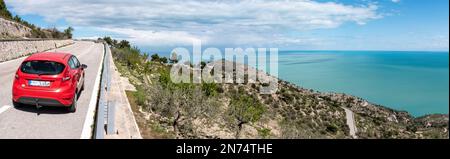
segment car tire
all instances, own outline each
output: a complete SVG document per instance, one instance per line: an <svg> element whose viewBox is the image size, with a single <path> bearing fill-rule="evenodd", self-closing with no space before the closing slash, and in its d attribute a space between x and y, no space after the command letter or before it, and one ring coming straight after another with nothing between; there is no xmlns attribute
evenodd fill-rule
<svg viewBox="0 0 450 159"><path fill-rule="evenodd" d="M81 87L80 92L83 91L84 91L85 85L84 79Z"/></svg>
<svg viewBox="0 0 450 159"><path fill-rule="evenodd" d="M12 104L13 102L13 107L15 108L19 108L23 105L21 103L15 102L13 99Z"/></svg>
<svg viewBox="0 0 450 159"><path fill-rule="evenodd" d="M77 100L78 96L77 91L74 95L73 101L71 105L68 109L70 110L68 111L72 113L76 112L77 104Z"/></svg>

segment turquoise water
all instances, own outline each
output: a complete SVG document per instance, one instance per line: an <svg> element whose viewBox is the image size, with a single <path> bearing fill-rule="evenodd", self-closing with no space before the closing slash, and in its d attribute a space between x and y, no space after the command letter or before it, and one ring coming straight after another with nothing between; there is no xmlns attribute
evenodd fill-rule
<svg viewBox="0 0 450 159"><path fill-rule="evenodd" d="M325 92L337 92L349 94L361 97L375 103L399 110L405 110L416 116L434 113L443 113L448 114L449 110L449 56L448 52L380 52L370 51L366 52L362 51L285 51L279 53L279 77L303 87Z"/></svg>

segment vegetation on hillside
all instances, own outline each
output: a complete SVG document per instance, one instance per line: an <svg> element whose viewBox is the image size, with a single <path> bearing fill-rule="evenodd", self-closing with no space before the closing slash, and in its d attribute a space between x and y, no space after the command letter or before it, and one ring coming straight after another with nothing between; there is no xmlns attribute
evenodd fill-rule
<svg viewBox="0 0 450 159"><path fill-rule="evenodd" d="M165 59L156 54L150 55L142 52L125 40L119 41L106 37L104 41L111 45L114 61L120 73L129 79L132 84L137 88L135 92L128 92L129 99L135 112L138 123L144 138L351 138L346 121L344 107L351 109L355 115L359 138L448 138L448 115L438 115L414 118L407 113L394 110L370 103L357 97L335 93L323 93L301 88L284 81L279 82L279 89L277 93L268 95L259 93L260 83L229 84L207 83L194 84L190 83L173 83L170 78L170 72L171 64ZM203 67L208 63L204 62Z"/></svg>
<svg viewBox="0 0 450 159"><path fill-rule="evenodd" d="M62 32L55 28L55 27L47 29L44 29L39 27L24 20L20 17L17 15L13 16L13 14L8 10L6 5L4 1L0 0L0 17L4 18L4 19L16 22L31 29L31 31L29 35L27 35L27 38L40 38L61 39L71 39L73 35L72 34L74 30L72 27L69 27ZM16 37L8 37L11 38L18 38Z"/></svg>
<svg viewBox="0 0 450 159"><path fill-rule="evenodd" d="M10 19L12 19L12 15L7 9L5 2L2 0L0 0L0 16L3 17Z"/></svg>

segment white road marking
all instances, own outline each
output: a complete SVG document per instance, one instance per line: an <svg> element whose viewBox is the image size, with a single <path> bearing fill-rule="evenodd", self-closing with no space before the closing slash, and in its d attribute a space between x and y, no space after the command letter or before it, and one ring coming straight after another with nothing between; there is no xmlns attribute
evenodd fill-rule
<svg viewBox="0 0 450 159"><path fill-rule="evenodd" d="M89 104L87 113L80 138L83 139L90 139L92 136L92 132L93 128L92 125L94 124L95 110L97 102L98 97L98 93L100 86L100 77L103 66L103 59L106 53L104 47L103 49L103 56L101 56L101 61L98 68L99 68L98 71L97 76L94 82L94 87L92 93L91 99Z"/></svg>
<svg viewBox="0 0 450 159"><path fill-rule="evenodd" d="M0 114L6 111L10 108L12 107L8 105L4 105L3 107L0 107Z"/></svg>

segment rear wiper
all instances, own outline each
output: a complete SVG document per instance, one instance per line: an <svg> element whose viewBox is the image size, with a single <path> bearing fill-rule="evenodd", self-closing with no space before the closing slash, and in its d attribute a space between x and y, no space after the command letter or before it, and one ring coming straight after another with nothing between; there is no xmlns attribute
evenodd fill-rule
<svg viewBox="0 0 450 159"><path fill-rule="evenodd" d="M44 72L46 73L40 72L38 74L39 76L44 75L52 75L52 73Z"/></svg>

